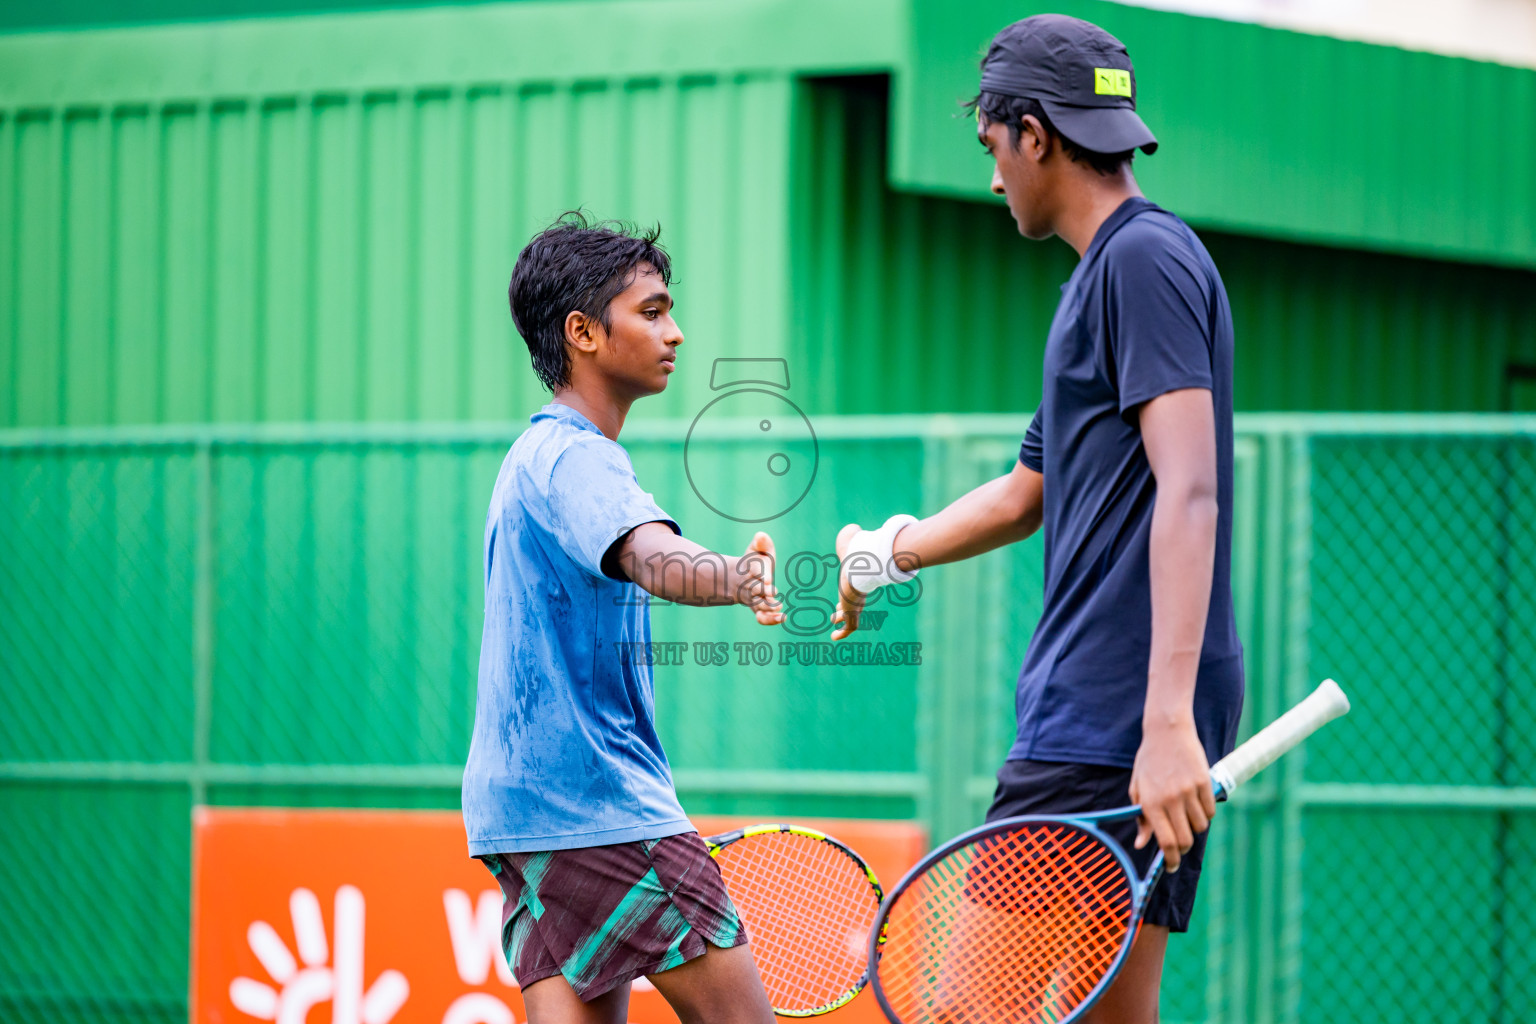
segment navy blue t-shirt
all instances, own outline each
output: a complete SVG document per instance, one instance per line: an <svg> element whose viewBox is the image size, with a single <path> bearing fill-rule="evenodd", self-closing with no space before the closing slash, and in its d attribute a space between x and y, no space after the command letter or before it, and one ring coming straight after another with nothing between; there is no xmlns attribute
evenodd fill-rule
<svg viewBox="0 0 1536 1024"><path fill-rule="evenodd" d="M1138 425L1140 405L1169 391L1202 387L1212 392L1216 429L1219 518L1210 604L1194 699L1194 720L1211 762L1232 749L1243 696L1242 650L1235 629L1230 580L1233 485L1233 330L1228 302L1219 273L1201 242L1181 220L1142 198L1131 198L1106 220L1066 284L1047 339L1042 401L1021 447L1020 462L1044 475L1044 608L1017 682L1018 732L1008 758L1131 766L1140 743L1151 641L1150 532L1156 487Z"/></svg>

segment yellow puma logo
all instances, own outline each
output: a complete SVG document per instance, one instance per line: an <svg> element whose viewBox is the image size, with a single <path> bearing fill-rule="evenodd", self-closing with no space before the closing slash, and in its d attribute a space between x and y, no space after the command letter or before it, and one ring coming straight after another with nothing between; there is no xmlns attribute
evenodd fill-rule
<svg viewBox="0 0 1536 1024"><path fill-rule="evenodd" d="M1132 94L1130 71L1111 68L1095 68L1095 93L1099 95L1112 95L1130 98Z"/></svg>

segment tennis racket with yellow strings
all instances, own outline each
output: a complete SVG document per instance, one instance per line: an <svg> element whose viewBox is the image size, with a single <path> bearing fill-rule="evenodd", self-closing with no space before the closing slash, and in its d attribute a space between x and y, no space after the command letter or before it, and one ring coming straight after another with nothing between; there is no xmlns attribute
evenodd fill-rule
<svg viewBox="0 0 1536 1024"><path fill-rule="evenodd" d="M859 855L840 841L817 831L788 824L761 824L705 838L711 853L721 869L726 888L747 929L752 951L775 1014L792 1017L817 1016L846 1004L863 989L868 979L866 939L879 911L883 891L874 873Z"/></svg>

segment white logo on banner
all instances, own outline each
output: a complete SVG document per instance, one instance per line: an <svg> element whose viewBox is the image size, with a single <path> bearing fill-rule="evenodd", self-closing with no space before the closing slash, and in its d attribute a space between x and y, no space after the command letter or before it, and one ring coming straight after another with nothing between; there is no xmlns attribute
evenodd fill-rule
<svg viewBox="0 0 1536 1024"><path fill-rule="evenodd" d="M328 944L319 901L312 891L299 887L290 894L289 906L298 955L297 960L274 928L265 921L254 921L246 932L250 948L275 985L240 976L231 983L229 993L233 1006L251 1017L283 1024L303 1024L312 1006L331 1001L333 1024L389 1024L409 995L408 981L398 970L384 970L365 991L363 959L365 907L363 894L354 886L342 885L335 894L333 950Z"/></svg>
<svg viewBox="0 0 1536 1024"><path fill-rule="evenodd" d="M502 893L498 890L481 891L477 904L472 904L469 893L458 889L447 889L442 896L457 973L465 984L480 985L487 981L493 965L499 981L514 987L516 982L501 948ZM501 999L487 993L468 993L456 999L444 1015L442 1024L515 1024L514 1014Z"/></svg>
<svg viewBox="0 0 1536 1024"><path fill-rule="evenodd" d="M446 889L442 896L457 973L465 984L480 985L486 983L493 964L500 982L515 987L516 982L501 947L501 919L503 899L500 890L485 890L480 893L476 904L471 904L470 893L457 889Z"/></svg>

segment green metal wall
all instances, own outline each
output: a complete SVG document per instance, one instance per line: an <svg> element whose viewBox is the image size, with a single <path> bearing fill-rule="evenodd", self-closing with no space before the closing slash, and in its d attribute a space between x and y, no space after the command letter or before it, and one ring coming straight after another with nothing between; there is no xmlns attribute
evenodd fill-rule
<svg viewBox="0 0 1536 1024"><path fill-rule="evenodd" d="M91 28L103 26L236 18L265 17L288 14L308 14L440 6L451 0L8 0L0 9L0 32ZM455 4L485 2L492 0L452 0Z"/></svg>
<svg viewBox="0 0 1536 1024"><path fill-rule="evenodd" d="M645 414L675 416L704 405L714 357L782 355L791 329L788 272L791 108L796 70L888 64L900 27L866 14L875 3L841 5L834 14L802 0L747 6L616 2L547 3L0 37L0 427L173 422L519 420L543 400L506 310L505 285L520 246L560 211L580 204L600 215L660 223L679 266L679 315L689 337L671 388ZM812 18L834 38L796 33ZM576 54L548 39L585 39Z"/></svg>
<svg viewBox="0 0 1536 1024"><path fill-rule="evenodd" d="M0 920L0 1020L20 1024L185 1020L190 812L192 804L454 807L469 734L481 612L479 546L486 489L516 428L354 426L0 433L0 808ZM1249 683L1245 728L1274 717L1326 674L1343 682L1355 711L1260 777L1218 816L1192 934L1172 945L1163 1020L1287 1024L1344 1018L1437 1023L1453 1005L1465 1019L1520 1024L1536 1016L1535 925L1529 878L1536 837L1536 417L1280 416L1241 418L1236 442L1233 583ZM800 634L760 628L732 609L654 608L655 641L774 644L772 665L682 663L657 667L657 719L689 811L917 818L944 837L978 822L1011 733L1013 682L1041 600L1039 540L932 571L855 640L921 644L921 664L896 667L783 666L778 643L822 638L834 591L823 557L838 524L906 509L925 513L1003 469L1028 417L815 417L821 469L805 503L771 524L781 558L779 584ZM726 551L745 544L747 529L711 513L689 487L685 466L739 496L750 493L739 472L765 456L754 424L722 424L683 457L684 422L637 424L624 437L642 481L699 541ZM1427 891L1454 856L1455 900Z"/></svg>
<svg viewBox="0 0 1536 1024"><path fill-rule="evenodd" d="M971 46L1017 12L957 6L950 29L923 19L910 39L904 4L783 1L731 5L660 0L485 7L0 38L0 427L229 422L223 429L4 437L0 487L0 854L12 875L0 901L0 1021L184 1020L191 803L455 807L478 648L478 545L486 487L517 418L540 400L503 307L504 278L525 236L565 205L663 222L680 264L679 314L690 338L672 388L627 435L641 475L696 539L727 550L745 539L686 489L676 443L719 355L786 355L796 401L817 417L824 477L804 506L774 525L781 552L819 552L838 523L936 506L1012 462L1024 420L826 419L821 412L1028 411L1039 396L1040 347L1071 252L1023 241L997 206L889 188L884 82L825 76L895 71L899 165L912 154L911 92L925 68L973 66L928 44ZM1164 1012L1169 1021L1441 1020L1447 1005L1504 1024L1532 1018L1530 888L1522 869L1536 856L1533 648L1531 421L1301 420L1247 419L1239 447L1237 586L1252 683L1250 715L1269 718L1320 674L1338 674L1357 697L1357 714L1225 811L1195 935L1181 944ZM892 612L877 638L925 642L925 664L888 671L664 668L658 710L689 810L920 817L943 835L977 819L1007 737L1012 679L1039 602L1037 547L924 575L930 598ZM1533 399L1505 368L1536 363L1536 274L1204 232L1231 291L1239 331L1238 402L1245 409L1488 410ZM1356 148L1314 204L1281 153L1227 132L1278 101L1247 87L1187 99L1212 134L1164 136L1213 158L1197 176L1158 179L1175 145L1143 165L1153 197L1227 227L1518 264L1531 185L1522 149L1490 180L1476 145L1447 159L1445 200L1390 150ZM1401 54L1382 76L1441 89L1447 111L1482 89L1523 111L1526 78ZM1270 70L1296 53L1257 29L1196 24L1192 44ZM657 609L657 636L692 642L757 639L751 627L694 610ZM973 198L986 166L957 121L953 180L904 183ZM1460 901L1425 899L1423 873L1456 837ZM712 479L736 480L744 457L727 443L705 454ZM1309 140L1320 153L1351 137L1348 104ZM803 559L801 606L813 616L828 581ZM492 428L367 425L398 420L497 420ZM359 421L353 428L248 427L249 421ZM1371 956L1406 935L1435 937L1396 956ZM588 39L577 63L546 38ZM1346 76L1387 57L1339 55ZM1301 114L1327 112L1334 97L1313 93Z"/></svg>
<svg viewBox="0 0 1536 1024"><path fill-rule="evenodd" d="M1064 245L1024 243L996 206L894 190L887 184L884 80L807 76L899 65L906 22L887 0L825 6L795 0L749 5L614 1L594 4L541 3L0 37L0 426L277 421L518 420L543 400L505 310L504 283L520 243L561 209L583 203L598 213L661 222L679 265L679 316L689 338L669 392L640 415L684 415L706 404L710 361L731 355L787 355L798 402L816 412L1020 411L1034 406L1045 327L1073 260ZM1523 400L1505 378L1508 364L1536 365L1536 273L1205 232L1229 285L1239 332L1237 399L1241 409L1489 410ZM929 112L959 133L930 140L983 182L986 162L947 107ZM1199 212L1182 183L1147 175L1150 194L1181 212ZM1226 201L1259 211L1280 202L1239 174ZM587 37L602 24L576 64L532 40ZM1402 222L1436 223L1446 206L1424 201ZM1245 117L1230 111L1209 123L1237 131ZM1523 157L1512 152L1507 183L1519 185ZM896 72L897 109L913 81ZM1255 53L1265 67L1284 52Z"/></svg>
<svg viewBox="0 0 1536 1024"><path fill-rule="evenodd" d="M732 55L737 69L860 69L892 72L899 81L894 177L902 189L978 196L987 182L953 113L955 100L975 92L977 59L999 27L1038 10L1006 0L841 0L832 4L787 0L591 0L468 4L445 10L431 3L345 0L161 0L20 2L0 8L0 33L32 28L322 12L354 12L113 33L105 46L81 32L25 32L14 47L0 38L0 103L76 100L82 80L118 80L117 99L204 95L272 91L302 80L308 89L343 89L360 76L371 86L394 87L420 70L428 83L505 79L508 66L564 62L556 76L612 77L623 65L663 57L652 70L683 74L701 59ZM1483 262L1536 266L1536 71L1095 0L1058 0L1050 9L1095 20L1124 39L1137 62L1141 109L1164 145L1143 174L1171 207L1204 227ZM1428 150L1426 124L1454 141ZM164 40L177 40L169 60L150 57ZM546 39L581 39L580 48L542 45ZM249 58L264 47L272 58L253 70Z"/></svg>
<svg viewBox="0 0 1536 1024"><path fill-rule="evenodd" d="M680 316L689 336L680 374L653 413L681 415L706 403L709 360L724 355L789 355L800 403L816 411L1020 411L1037 401L1042 340L1073 254L1061 243L1028 244L996 206L899 193L884 186L885 109L882 79L806 80L770 74L553 83L175 105L33 111L0 122L0 235L14 241L1 280L0 423L16 426L267 420L518 419L542 399L505 310L504 279L520 242L557 211L571 205L662 220L679 264ZM1240 409L1500 409L1508 363L1536 363L1536 274L1206 234L1231 293L1240 341L1237 392ZM585 123L665 143L642 175L579 159Z"/></svg>
<svg viewBox="0 0 1536 1024"><path fill-rule="evenodd" d="M1201 232L1227 284L1240 344L1236 398L1239 409L1270 409L1443 411L1449 410L1499 411L1511 409L1511 367L1536 365L1536 272L1300 245Z"/></svg>
<svg viewBox="0 0 1536 1024"><path fill-rule="evenodd" d="M766 72L676 79L625 78L312 96L269 96L151 107L99 106L26 112L0 121L0 237L12 240L0 301L11 314L0 322L0 423L9 425L316 420L507 420L538 404L540 391L506 309L506 281L520 244L561 210L582 204L603 214L660 220L682 268L679 288L690 338L681 366L694 354L777 354L785 334L783 283L790 79ZM658 405L677 415L703 392L708 368L685 375ZM634 164L585 156L594 135L628 153L644 138L646 155Z"/></svg>
<svg viewBox="0 0 1536 1024"><path fill-rule="evenodd" d="M814 408L844 412L1029 410L1038 402L1044 339L1063 284L1076 264L1076 255L1060 240L1038 243L1022 239L1002 205L909 194L885 188L886 121L883 78L807 81L797 102L799 151L795 294L801 299L795 350L814 371ZM1201 230L1229 291L1236 331L1235 401L1242 410L1424 411L1505 409L1510 399L1510 363L1536 365L1536 272L1281 242ZM978 171L986 170L983 152L966 138Z"/></svg>
<svg viewBox="0 0 1536 1024"><path fill-rule="evenodd" d="M1137 67L1138 109L1161 142L1156 155L1136 161L1141 182L1174 210L1202 227L1479 262L1536 267L1536 71L1097 0L1058 0L1047 7L1023 6L1011 0L912 0L909 75L900 82L894 176L902 187L953 195L986 196L989 178L967 122L953 118L957 100L976 94L979 60L993 34L1014 20L1047 9L1098 23L1124 41ZM1441 147L1427 141L1440 131L1451 141Z"/></svg>

